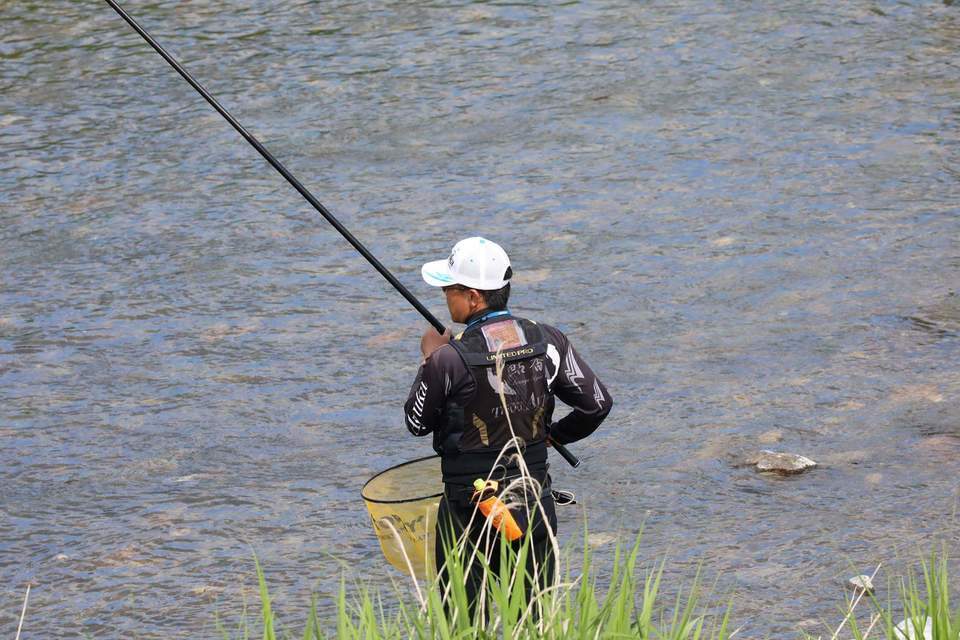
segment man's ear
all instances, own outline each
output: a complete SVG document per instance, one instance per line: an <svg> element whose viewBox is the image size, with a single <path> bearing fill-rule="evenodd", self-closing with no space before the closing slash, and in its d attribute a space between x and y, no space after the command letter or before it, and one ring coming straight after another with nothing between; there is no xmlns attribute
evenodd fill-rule
<svg viewBox="0 0 960 640"><path fill-rule="evenodd" d="M469 298L472 306L477 307L481 306L486 302L483 296L477 289L469 289Z"/></svg>

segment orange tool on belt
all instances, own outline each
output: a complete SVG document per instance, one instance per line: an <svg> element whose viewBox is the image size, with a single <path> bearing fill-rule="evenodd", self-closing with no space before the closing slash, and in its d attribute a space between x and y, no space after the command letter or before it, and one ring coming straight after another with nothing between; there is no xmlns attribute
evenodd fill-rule
<svg viewBox="0 0 960 640"><path fill-rule="evenodd" d="M475 490L471 499L476 502L481 513L487 518L492 520L492 525L505 536L508 541L512 542L520 538L524 533L507 507L496 494L500 484L494 480L485 481L478 478L473 483Z"/></svg>

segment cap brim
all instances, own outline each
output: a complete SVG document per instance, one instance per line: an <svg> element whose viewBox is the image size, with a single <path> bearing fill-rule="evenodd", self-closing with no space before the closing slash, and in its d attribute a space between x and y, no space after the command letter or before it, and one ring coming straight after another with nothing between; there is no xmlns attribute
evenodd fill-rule
<svg viewBox="0 0 960 640"><path fill-rule="evenodd" d="M456 283L449 269L448 261L445 259L427 263L422 266L421 274L425 282L432 286L441 287L451 285Z"/></svg>

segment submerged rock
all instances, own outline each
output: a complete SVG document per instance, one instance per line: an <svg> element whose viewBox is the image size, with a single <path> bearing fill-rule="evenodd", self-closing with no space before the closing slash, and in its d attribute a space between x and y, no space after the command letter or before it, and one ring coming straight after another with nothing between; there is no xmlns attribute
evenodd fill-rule
<svg viewBox="0 0 960 640"><path fill-rule="evenodd" d="M594 549L611 543L617 540L617 536L611 533L602 533L590 533L587 537L587 542L590 547Z"/></svg>
<svg viewBox="0 0 960 640"><path fill-rule="evenodd" d="M372 336L364 342L368 348L373 348L399 342L409 337L407 330L396 330Z"/></svg>
<svg viewBox="0 0 960 640"><path fill-rule="evenodd" d="M824 454L820 461L831 466L852 465L857 465L862 464L871 459L871 452L864 450L854 450L850 451L835 451Z"/></svg>
<svg viewBox="0 0 960 640"><path fill-rule="evenodd" d="M760 434L758 437L758 443L769 445L778 443L783 440L784 434L781 429L773 429Z"/></svg>
<svg viewBox="0 0 960 640"><path fill-rule="evenodd" d="M873 593L874 587L870 576L866 575L858 575L848 579L847 586L857 591L863 591L868 594Z"/></svg>
<svg viewBox="0 0 960 640"><path fill-rule="evenodd" d="M941 338L946 336L955 335L960 331L960 295L952 291L930 304L922 307L916 315L907 318L913 325L915 329L927 332Z"/></svg>
<svg viewBox="0 0 960 640"><path fill-rule="evenodd" d="M209 585L201 585L196 587L191 588L190 591L194 596L205 596L212 599L222 591L221 587Z"/></svg>
<svg viewBox="0 0 960 640"><path fill-rule="evenodd" d="M755 466L758 471L765 472L771 472L785 475L801 473L809 468L815 467L817 463L809 458L795 454L762 450L746 459L749 466Z"/></svg>

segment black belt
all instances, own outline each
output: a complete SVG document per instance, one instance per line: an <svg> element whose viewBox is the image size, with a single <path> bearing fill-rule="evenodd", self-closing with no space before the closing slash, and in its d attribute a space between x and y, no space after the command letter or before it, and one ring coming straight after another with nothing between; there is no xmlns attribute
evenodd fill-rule
<svg viewBox="0 0 960 640"><path fill-rule="evenodd" d="M501 459L499 450L483 450L479 451L449 454L442 456L441 463L444 484L458 484L472 486L473 481L478 478L486 479L489 474L491 479L498 480L509 477L518 477L520 472L516 465L507 466L502 464L495 464L499 460L504 460L517 453L509 453ZM548 468L546 443L542 441L527 445L523 452L524 461L533 477L545 477Z"/></svg>

